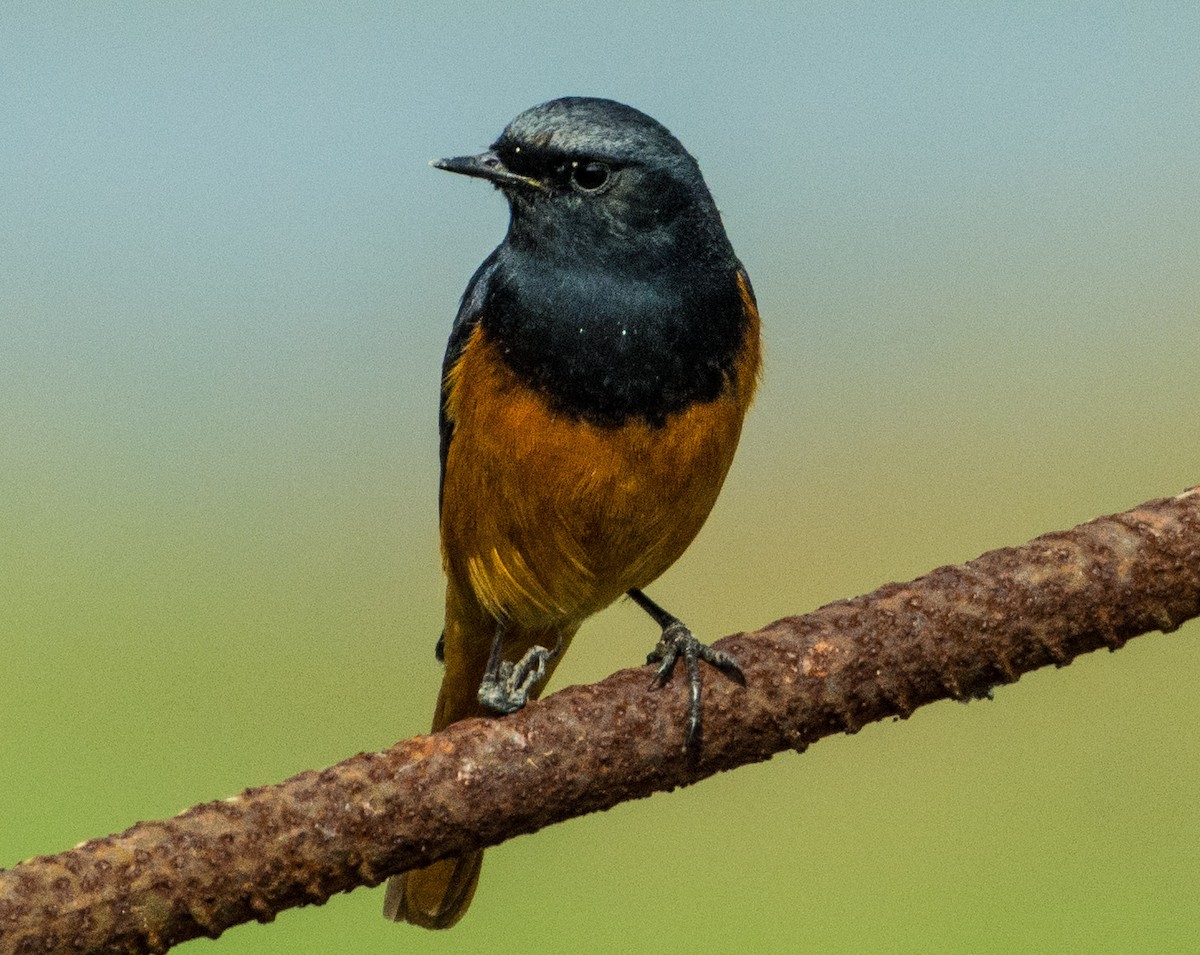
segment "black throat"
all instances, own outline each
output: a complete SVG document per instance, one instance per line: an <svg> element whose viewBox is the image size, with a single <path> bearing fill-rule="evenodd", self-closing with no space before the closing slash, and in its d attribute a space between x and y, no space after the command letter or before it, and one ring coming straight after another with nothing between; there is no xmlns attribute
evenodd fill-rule
<svg viewBox="0 0 1200 955"><path fill-rule="evenodd" d="M724 390L743 343L747 319L738 282L738 264L732 254L694 268L667 267L645 270L632 265L570 261L546 262L543 256L531 256L507 243L496 251L496 265L481 312L481 324L514 372L543 394L557 412L604 426L615 426L637 418L659 427L668 416L696 402L712 401Z"/></svg>

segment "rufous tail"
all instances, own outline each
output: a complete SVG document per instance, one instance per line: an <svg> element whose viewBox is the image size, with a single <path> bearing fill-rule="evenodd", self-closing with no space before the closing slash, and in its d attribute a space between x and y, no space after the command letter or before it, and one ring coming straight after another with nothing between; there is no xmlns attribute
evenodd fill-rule
<svg viewBox="0 0 1200 955"><path fill-rule="evenodd" d="M475 892L484 853L480 850L458 857L443 859L425 868L400 874L389 879L384 907L384 916L398 922L407 922L429 929L443 929L452 927L464 914Z"/></svg>
<svg viewBox="0 0 1200 955"><path fill-rule="evenodd" d="M438 861L424 868L403 873L389 878L384 906L384 916L396 922L406 922L430 929L449 929L463 916L473 897L479 877L483 854L482 850ZM455 722L472 716L491 715L478 702L478 691L490 651L495 623L489 623L487 628L463 626L452 618L447 620L445 639L445 669L432 727L436 732ZM549 640L551 648L558 640L557 634L511 633L506 640L506 658L518 658L532 645ZM546 677L530 693L531 698L537 697L561 655L548 664ZM574 632L574 628L562 635L560 651L565 649Z"/></svg>

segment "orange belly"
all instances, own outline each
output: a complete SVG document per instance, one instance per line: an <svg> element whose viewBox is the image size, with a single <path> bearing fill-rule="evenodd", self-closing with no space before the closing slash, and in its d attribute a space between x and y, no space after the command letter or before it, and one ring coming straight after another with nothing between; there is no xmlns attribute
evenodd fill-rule
<svg viewBox="0 0 1200 955"><path fill-rule="evenodd" d="M526 630L576 625L632 588L642 588L664 572L683 552L701 528L715 502L736 449L744 417L756 385L760 359L758 320L748 290L742 287L749 314L744 349L724 393L714 400L694 405L669 417L660 428L638 421L610 428L556 414L504 364L496 346L478 326L449 374L446 411L455 428L446 461L441 516L443 556L451 588L474 599L488 615Z"/></svg>

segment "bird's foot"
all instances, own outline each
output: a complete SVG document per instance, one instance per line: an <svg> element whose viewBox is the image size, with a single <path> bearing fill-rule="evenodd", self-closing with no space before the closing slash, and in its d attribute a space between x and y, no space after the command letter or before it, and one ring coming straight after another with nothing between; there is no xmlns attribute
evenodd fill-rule
<svg viewBox="0 0 1200 955"><path fill-rule="evenodd" d="M690 750L699 738L701 729L701 685L699 662L704 661L717 668L730 678L743 685L746 679L735 657L699 641L682 621L674 619L663 628L661 637L655 648L647 657L647 664L659 663L653 683L661 687L670 680L677 662L682 657L686 666L689 690L688 721L685 739L685 750Z"/></svg>
<svg viewBox="0 0 1200 955"><path fill-rule="evenodd" d="M557 656L561 647L561 641L552 650L538 645L530 648L518 662L502 661L485 673L478 692L478 700L481 705L494 712L507 715L518 711L526 705L531 691L545 675L547 664Z"/></svg>

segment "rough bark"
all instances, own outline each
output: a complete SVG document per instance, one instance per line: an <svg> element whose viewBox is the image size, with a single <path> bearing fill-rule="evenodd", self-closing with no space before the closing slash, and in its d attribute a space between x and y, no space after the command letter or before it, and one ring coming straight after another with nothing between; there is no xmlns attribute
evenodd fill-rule
<svg viewBox="0 0 1200 955"><path fill-rule="evenodd" d="M1104 647L1115 649L1139 633L1171 630L1200 613L1200 487L1187 492L950 567L718 642L744 667L745 688L712 671L705 673L702 745L683 751L686 698L680 673L664 691L650 690L650 669L624 670L595 685L567 688L509 718L465 722L272 785L250 789L231 799L196 806L169 820L141 823L121 833L0 871L0 953L162 952L179 942L253 919L267 921L289 906L323 902L335 893L380 882L389 874L677 786L883 719L940 699L981 696L1029 671Z"/></svg>

